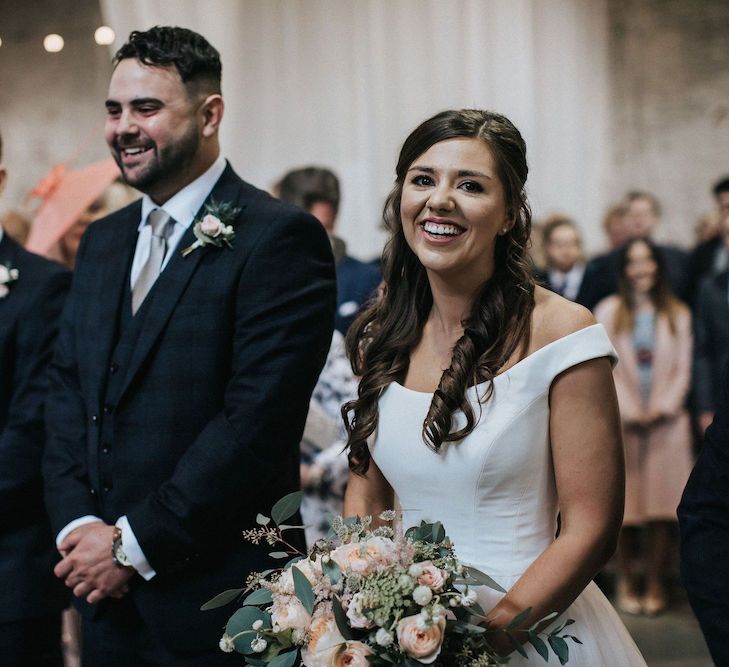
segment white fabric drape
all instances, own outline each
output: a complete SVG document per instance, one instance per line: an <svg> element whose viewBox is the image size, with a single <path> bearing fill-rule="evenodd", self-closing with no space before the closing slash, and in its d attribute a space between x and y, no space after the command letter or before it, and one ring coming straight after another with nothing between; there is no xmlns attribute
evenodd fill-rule
<svg viewBox="0 0 729 667"><path fill-rule="evenodd" d="M428 116L445 108L474 107L494 109L509 116L527 140L531 172L528 186L535 215L557 210L573 215L584 228L588 246L598 246L601 236L597 225L602 212L609 160L607 107L608 85L606 0L287 0L100 0L104 19L116 30L118 48L132 29L145 29L157 24L188 26L204 35L221 52L226 115L221 134L225 153L243 178L267 189L288 169L309 164L327 165L341 176L343 196L338 229L353 254L366 259L380 253L383 237L380 226L381 205L392 184L397 153L407 133Z"/></svg>

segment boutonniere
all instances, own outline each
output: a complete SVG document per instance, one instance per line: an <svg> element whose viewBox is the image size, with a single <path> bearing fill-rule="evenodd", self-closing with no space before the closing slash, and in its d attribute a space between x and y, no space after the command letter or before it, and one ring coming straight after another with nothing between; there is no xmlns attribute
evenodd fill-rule
<svg viewBox="0 0 729 667"><path fill-rule="evenodd" d="M19 277L19 272L17 268L12 268L8 265L4 265L0 264L0 299L5 298L9 292L10 285L17 281Z"/></svg>
<svg viewBox="0 0 729 667"><path fill-rule="evenodd" d="M229 202L217 202L212 199L205 205L202 217L194 221L193 232L197 240L181 252L184 258L198 248L210 245L221 247L226 246L232 249L232 243L235 237L235 231L232 224L242 209Z"/></svg>

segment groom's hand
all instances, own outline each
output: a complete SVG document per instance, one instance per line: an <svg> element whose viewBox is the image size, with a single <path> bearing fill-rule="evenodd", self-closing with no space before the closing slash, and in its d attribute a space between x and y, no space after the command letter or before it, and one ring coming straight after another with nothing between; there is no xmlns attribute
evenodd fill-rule
<svg viewBox="0 0 729 667"><path fill-rule="evenodd" d="M112 561L111 548L115 527L101 522L93 522L79 527L72 531L59 546L59 551L65 556L54 568L55 575L65 581L66 586L72 589L75 596L86 597L87 602L93 604L107 597L120 597L128 590L127 583L134 574L133 570L116 566Z"/></svg>

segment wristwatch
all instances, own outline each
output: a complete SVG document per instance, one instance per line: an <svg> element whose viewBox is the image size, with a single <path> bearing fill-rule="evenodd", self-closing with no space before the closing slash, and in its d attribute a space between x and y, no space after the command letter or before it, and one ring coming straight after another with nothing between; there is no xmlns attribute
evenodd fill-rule
<svg viewBox="0 0 729 667"><path fill-rule="evenodd" d="M123 549L122 538L122 530L117 526L114 530L112 541L111 554L114 565L120 568L135 569Z"/></svg>

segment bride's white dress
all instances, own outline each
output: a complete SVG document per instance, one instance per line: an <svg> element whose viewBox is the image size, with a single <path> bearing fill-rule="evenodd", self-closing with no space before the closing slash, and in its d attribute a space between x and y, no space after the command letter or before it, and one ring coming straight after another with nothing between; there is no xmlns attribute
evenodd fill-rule
<svg viewBox="0 0 729 667"><path fill-rule="evenodd" d="M481 418L472 432L460 443L442 446L440 454L429 449L422 439L422 425L433 395L415 391L392 382L381 398L378 432L371 449L374 460L396 492L405 528L425 520L443 522L461 560L484 571L508 590L554 539L558 507L549 436L549 388L557 375L576 364L599 357L617 358L602 325L593 325L560 339L540 349L495 378L493 395L481 408ZM576 623L569 628L584 644L569 641L570 665L582 667L632 667L646 664L612 606L595 584L591 583L557 621L571 617ZM479 586L479 601L485 610L492 608L503 595L494 590ZM526 646L530 661L513 652L510 665L545 664L530 645ZM477 416L476 387L468 389ZM560 663L550 652L550 665Z"/></svg>

